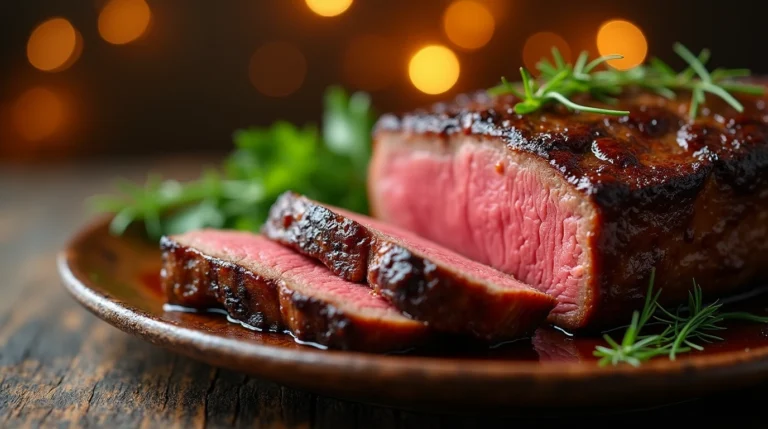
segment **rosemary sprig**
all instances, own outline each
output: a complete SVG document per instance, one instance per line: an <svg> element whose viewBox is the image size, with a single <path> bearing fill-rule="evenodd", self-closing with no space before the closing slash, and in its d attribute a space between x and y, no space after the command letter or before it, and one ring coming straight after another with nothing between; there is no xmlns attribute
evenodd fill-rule
<svg viewBox="0 0 768 429"><path fill-rule="evenodd" d="M633 312L631 321L620 344L615 341L607 334L602 337L610 347L597 346L594 353L596 357L600 357L599 364L603 366L610 364L615 365L625 362L638 367L641 362L663 354L667 354L670 347L667 343L671 328L667 328L660 334L649 335L640 337L640 333L657 309L660 290L653 294L655 271L652 271L644 306L642 310Z"/></svg>
<svg viewBox="0 0 768 429"><path fill-rule="evenodd" d="M643 88L673 100L679 91L690 91L689 117L695 120L707 93L719 97L740 113L744 107L731 93L762 95L766 92L764 86L741 83L733 79L750 76L750 71L746 69L719 69L709 72L705 66L710 57L710 52L705 49L697 56L682 44L676 43L672 49L688 64L687 68L678 73L660 59L652 58L649 63L624 71L610 69L596 70L608 61L623 58L619 55L604 56L588 62L588 52L582 52L573 65L565 62L558 48L552 48L553 62L543 58L535 67L541 72L540 79L534 79L526 68L520 67L521 82L511 83L503 77L501 84L488 90L490 95L513 94L521 100L513 107L518 114L530 114L550 103L561 103L572 110L610 115L627 115L629 111L583 105L573 101L572 96L579 94L588 94L597 100L607 104L617 104L616 97L629 87Z"/></svg>
<svg viewBox="0 0 768 429"><path fill-rule="evenodd" d="M727 329L720 323L729 320L744 320L768 324L768 318L744 312L721 312L722 304L718 300L705 306L701 287L694 281L687 308L679 307L673 313L659 305L658 300L661 290L652 293L656 270L652 270L644 306L641 311L635 311L620 344L606 334L603 338L609 346L597 346L593 354L600 358L598 364L602 366L626 363L636 366L655 357L666 355L671 360L675 360L677 355L695 350L700 351L705 348L699 343L709 343L724 340L711 332ZM663 327L660 334L641 335L641 331L652 317Z"/></svg>

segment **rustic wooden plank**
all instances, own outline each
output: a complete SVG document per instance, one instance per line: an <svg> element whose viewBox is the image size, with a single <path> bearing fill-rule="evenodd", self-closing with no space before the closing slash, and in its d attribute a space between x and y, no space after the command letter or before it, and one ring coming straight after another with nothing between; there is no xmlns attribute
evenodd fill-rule
<svg viewBox="0 0 768 429"><path fill-rule="evenodd" d="M304 391L282 387L281 390L281 405L283 413L282 417L285 424L288 428L306 429L314 426L315 401L314 400L314 395Z"/></svg>
<svg viewBox="0 0 768 429"><path fill-rule="evenodd" d="M316 428L330 429L346 427L358 427L357 422L357 418L358 410L361 405L342 401L327 397L319 396L316 398L314 419L313 423Z"/></svg>

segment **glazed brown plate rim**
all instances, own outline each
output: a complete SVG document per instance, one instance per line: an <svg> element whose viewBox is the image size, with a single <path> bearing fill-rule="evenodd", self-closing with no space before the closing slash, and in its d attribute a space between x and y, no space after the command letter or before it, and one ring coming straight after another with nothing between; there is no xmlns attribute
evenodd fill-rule
<svg viewBox="0 0 768 429"><path fill-rule="evenodd" d="M601 367L595 362L557 362L545 363L521 361L491 361L483 359L405 356L334 350L320 350L309 347L298 349L288 349L278 346L248 343L203 332L155 319L152 315L101 292L98 287L93 287L93 281L78 270L73 260L78 245L91 235L105 226L109 219L103 219L91 223L77 233L57 256L57 266L64 285L70 294L81 304L100 318L126 332L136 334L130 325L140 325L147 328L148 338L167 335L194 347L205 348L215 347L223 352L232 351L287 364L310 363L328 367L343 367L347 369L376 366L395 371L422 371L426 364L435 377L449 377L461 373L461 378L483 376L495 379L509 377L537 375L560 378L576 378L623 374L635 376L667 374L696 369L715 369L719 368L742 369L747 373L755 373L755 368L748 364L763 363L768 368L768 345L744 351L728 351L712 354L693 355L676 361L660 358L644 363L638 367L627 365Z"/></svg>

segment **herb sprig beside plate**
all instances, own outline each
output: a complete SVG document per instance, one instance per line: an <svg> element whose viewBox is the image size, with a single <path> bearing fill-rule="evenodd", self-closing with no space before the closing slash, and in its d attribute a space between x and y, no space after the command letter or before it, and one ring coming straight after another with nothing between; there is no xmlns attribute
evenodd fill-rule
<svg viewBox="0 0 768 429"><path fill-rule="evenodd" d="M111 233L121 234L133 223L143 221L149 237L156 240L165 234L173 234L205 227L256 230L266 218L269 207L281 192L290 189L327 203L363 213L368 211L366 179L371 147L371 133L376 117L368 94L360 92L348 94L340 87L330 87L325 93L322 129L310 124L301 128L283 120L265 128L252 127L234 132L235 150L229 154L220 168L208 169L196 180L184 183L151 175L143 186L120 180L117 185L118 195L96 196L91 202L98 211L115 214L110 226Z"/></svg>
<svg viewBox="0 0 768 429"><path fill-rule="evenodd" d="M610 105L618 102L616 97L629 87L640 87L670 99L677 98L677 91L691 91L689 111L690 120L696 118L707 94L718 96L740 113L744 107L731 93L738 93L756 95L765 95L765 87L741 82L734 79L750 76L750 71L746 69L717 69L710 72L705 66L710 57L710 51L705 49L697 56L682 44L676 43L672 49L689 65L682 72L675 72L668 64L655 57L646 65L641 65L625 71L611 69L597 70L610 60L624 58L620 55L610 55L601 57L588 62L588 52L582 52L574 64L566 63L558 49L552 48L553 62L543 58L536 67L542 75L535 80L528 69L520 67L521 82L511 83L502 77L502 83L488 90L490 95L513 94L521 100L514 107L517 114L528 114L539 110L549 103L560 103L575 111L589 112L608 115L627 115L628 111L577 104L571 99L578 94L588 94L598 100Z"/></svg>
<svg viewBox="0 0 768 429"><path fill-rule="evenodd" d="M716 301L705 305L700 286L694 281L692 290L689 295L687 308L679 307L673 312L666 309L659 304L660 289L654 293L655 269L650 276L649 286L643 308L639 311L635 311L620 343L607 334L603 337L608 346L597 346L593 354L601 359L597 363L602 366L626 363L637 367L643 362L659 356L666 356L671 360L675 360L677 355L695 350L700 351L705 348L700 344L724 340L714 333L726 329L721 323L730 320L743 320L768 324L768 318L744 312L721 312L723 303ZM655 321L661 331L655 334L642 334L649 321Z"/></svg>

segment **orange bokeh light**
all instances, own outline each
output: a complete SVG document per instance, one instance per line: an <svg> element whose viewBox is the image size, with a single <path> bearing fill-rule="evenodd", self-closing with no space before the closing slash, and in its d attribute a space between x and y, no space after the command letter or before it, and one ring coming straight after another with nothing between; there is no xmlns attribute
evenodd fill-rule
<svg viewBox="0 0 768 429"><path fill-rule="evenodd" d="M98 19L98 27L99 33L104 40L110 43L119 45L128 43L139 39L147 30L150 24L151 18L151 11L145 0L110 0L103 8L100 13Z"/></svg>
<svg viewBox="0 0 768 429"><path fill-rule="evenodd" d="M79 33L67 19L61 18L52 18L38 25L31 34L27 43L27 56L30 63L39 70L52 72L68 69L78 58L82 50L82 39Z"/></svg>
<svg viewBox="0 0 768 429"><path fill-rule="evenodd" d="M370 91L382 89L390 83L397 72L397 56L392 43L382 36L374 35L364 35L352 39L345 51L342 70L345 82L357 88Z"/></svg>
<svg viewBox="0 0 768 429"><path fill-rule="evenodd" d="M300 50L289 42L275 41L262 45L251 57L249 68L249 76L252 83L260 93L273 97L283 97L291 94L300 88L305 78L307 67L306 59Z"/></svg>
<svg viewBox="0 0 768 429"><path fill-rule="evenodd" d="M421 91L428 94L439 94L448 91L457 82L460 72L460 66L458 58L449 48L439 45L431 45L423 48L414 54L409 63L409 77L414 86Z"/></svg>
<svg viewBox="0 0 768 429"><path fill-rule="evenodd" d="M486 6L478 2L470 0L460 0L452 2L446 10L443 17L443 27L447 36L453 43L462 48L470 50L477 49L485 45L489 42L493 35L495 27L495 21L493 16Z"/></svg>
<svg viewBox="0 0 768 429"><path fill-rule="evenodd" d="M526 68L532 73L537 74L539 73L535 65L540 61L545 58L551 62L553 61L552 52L552 48L556 47L560 52L566 62L570 62L572 57L570 46L560 35L552 32L539 32L530 36L526 41L523 48L523 62Z"/></svg>
<svg viewBox="0 0 768 429"><path fill-rule="evenodd" d="M641 29L631 22L623 20L614 20L604 23L600 28L597 35L597 44L598 52L602 55L620 54L625 57L622 59L607 61L609 65L620 70L626 70L642 64L646 57L648 48L646 39Z"/></svg>
<svg viewBox="0 0 768 429"><path fill-rule="evenodd" d="M352 5L352 0L305 0L307 5L312 11L321 16L330 17L339 15L346 11Z"/></svg>
<svg viewBox="0 0 768 429"><path fill-rule="evenodd" d="M41 87L35 87L22 94L13 106L13 120L16 130L23 139L30 141L39 141L51 136L59 130L64 123L64 103L60 97L51 90Z"/></svg>

